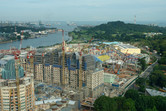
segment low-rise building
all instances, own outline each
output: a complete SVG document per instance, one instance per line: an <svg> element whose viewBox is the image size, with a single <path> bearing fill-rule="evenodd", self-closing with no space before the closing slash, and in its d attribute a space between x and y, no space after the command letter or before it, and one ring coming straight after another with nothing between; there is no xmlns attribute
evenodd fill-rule
<svg viewBox="0 0 166 111"><path fill-rule="evenodd" d="M35 110L37 111L42 110L46 110L50 111L48 110L53 111L77 111L78 109L78 102L71 100L59 98L55 98L57 99L50 99L42 101L37 101L35 102L36 108Z"/></svg>
<svg viewBox="0 0 166 111"><path fill-rule="evenodd" d="M121 52L125 54L140 54L141 53L141 49L138 48L134 46L127 44L117 44L119 45L115 45L115 49L117 49Z"/></svg>
<svg viewBox="0 0 166 111"><path fill-rule="evenodd" d="M155 96L161 96L166 97L166 93L164 92L159 91L147 88L146 89L146 95Z"/></svg>

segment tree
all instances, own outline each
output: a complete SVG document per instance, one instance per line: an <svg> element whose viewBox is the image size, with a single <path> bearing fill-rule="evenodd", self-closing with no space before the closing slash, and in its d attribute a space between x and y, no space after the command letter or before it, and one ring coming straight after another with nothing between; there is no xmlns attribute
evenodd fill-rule
<svg viewBox="0 0 166 111"><path fill-rule="evenodd" d="M157 109L157 110L161 111L165 111L166 107L166 97L157 96L153 97L153 98L155 102L155 105Z"/></svg>
<svg viewBox="0 0 166 111"><path fill-rule="evenodd" d="M156 85L160 87L161 87L161 88L166 86L166 77L161 70L156 70L153 72L152 73L150 76L150 84L152 85Z"/></svg>
<svg viewBox="0 0 166 111"><path fill-rule="evenodd" d="M139 78L136 80L136 84L140 86L144 85L145 83L145 79L143 78Z"/></svg>
<svg viewBox="0 0 166 111"><path fill-rule="evenodd" d="M141 92L144 92L145 90L145 82L146 82L144 78L140 78L136 80L136 84L140 87L139 88L138 90Z"/></svg>
<svg viewBox="0 0 166 111"><path fill-rule="evenodd" d="M154 105L153 109L147 109L144 111L158 111Z"/></svg>
<svg viewBox="0 0 166 111"><path fill-rule="evenodd" d="M117 105L114 99L104 96L101 96L97 99L96 100L94 104L94 107L96 111L116 111L117 107Z"/></svg>
<svg viewBox="0 0 166 111"><path fill-rule="evenodd" d="M153 109L153 108L155 105L155 100L152 98L154 97L141 95L139 97L135 102L135 106L137 110L138 111L145 111L145 109Z"/></svg>
<svg viewBox="0 0 166 111"><path fill-rule="evenodd" d="M130 98L134 100L135 101L139 99L139 95L137 90L131 89L127 90L127 92L125 93L125 97L128 98Z"/></svg>
<svg viewBox="0 0 166 111"><path fill-rule="evenodd" d="M156 84L158 79L159 78L155 75L151 74L149 80L150 78L150 83L152 86Z"/></svg>
<svg viewBox="0 0 166 111"><path fill-rule="evenodd" d="M123 111L123 104L126 98L124 97L116 97L114 98L117 104L117 110L119 111Z"/></svg>
<svg viewBox="0 0 166 111"><path fill-rule="evenodd" d="M146 58L141 58L143 59L138 59L139 63L139 65L140 65L142 70L145 70L147 66L145 59Z"/></svg>
<svg viewBox="0 0 166 111"><path fill-rule="evenodd" d="M135 104L135 102L130 98L127 99L126 98L123 104L123 110L126 111L136 111Z"/></svg>
<svg viewBox="0 0 166 111"><path fill-rule="evenodd" d="M17 36L17 39L20 40L21 40L21 36Z"/></svg>
<svg viewBox="0 0 166 111"><path fill-rule="evenodd" d="M145 86L143 85L142 84L138 90L141 92L145 92Z"/></svg>
<svg viewBox="0 0 166 111"><path fill-rule="evenodd" d="M166 64L166 57L162 57L159 61L159 64Z"/></svg>

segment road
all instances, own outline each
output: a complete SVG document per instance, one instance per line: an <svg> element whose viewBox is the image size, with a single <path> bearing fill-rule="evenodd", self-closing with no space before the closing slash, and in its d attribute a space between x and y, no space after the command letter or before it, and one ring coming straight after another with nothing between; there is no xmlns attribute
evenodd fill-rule
<svg viewBox="0 0 166 111"><path fill-rule="evenodd" d="M129 83L128 82L125 88L123 88L123 92L122 96L124 96L125 92L129 89L128 88L132 86L139 77L145 78L146 80L147 76L148 78L151 72L152 72L154 67L155 67L156 64L158 64L158 61L160 58L161 57L155 54L152 54L158 59L156 61L145 69L145 71L144 71L139 75L138 76L138 77L134 79L134 80ZM134 78L134 77L133 76L133 78Z"/></svg>
<svg viewBox="0 0 166 111"><path fill-rule="evenodd" d="M140 75L136 76L134 76L129 80L121 87L118 89L112 91L111 94L112 98L114 96L119 96L120 95L124 96L125 92L132 86L139 77L146 78L148 77L153 70L154 66L159 63L158 62L158 61L160 58L161 57L155 54L153 54L157 59L154 63L147 67Z"/></svg>

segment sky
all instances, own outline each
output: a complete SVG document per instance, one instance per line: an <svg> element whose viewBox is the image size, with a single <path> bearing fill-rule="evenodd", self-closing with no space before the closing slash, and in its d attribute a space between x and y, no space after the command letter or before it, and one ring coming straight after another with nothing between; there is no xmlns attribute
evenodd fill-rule
<svg viewBox="0 0 166 111"><path fill-rule="evenodd" d="M114 21L118 20L125 21L134 21L134 16L136 16L136 20L139 21L166 21L166 0L0 0L0 21L39 21L37 20L46 21Z"/></svg>

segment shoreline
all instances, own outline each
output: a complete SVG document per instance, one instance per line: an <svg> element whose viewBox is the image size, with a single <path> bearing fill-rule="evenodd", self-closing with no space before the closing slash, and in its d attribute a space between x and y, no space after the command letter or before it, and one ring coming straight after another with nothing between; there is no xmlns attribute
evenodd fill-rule
<svg viewBox="0 0 166 111"><path fill-rule="evenodd" d="M10 40L2 42L0 42L0 44L4 44L11 43L16 41L20 41L18 39L16 40ZM36 39L36 37L30 38L32 37L28 38L29 39L22 39L22 40L35 39ZM37 37L38 38L40 38L45 36L47 35L40 35L40 37ZM46 34L49 35L54 33L48 33L50 34Z"/></svg>
<svg viewBox="0 0 166 111"><path fill-rule="evenodd" d="M8 41L0 42L0 44L13 43L11 42L19 41L17 40L10 40Z"/></svg>
<svg viewBox="0 0 166 111"><path fill-rule="evenodd" d="M56 34L54 33L50 33L46 35L41 35L40 37L34 38L22 39L24 40L35 39L39 38L46 37L49 35ZM62 43L58 43L54 44L45 46L39 46L35 48L43 48L55 46L60 44ZM6 44L15 42L16 41L20 41L18 40L8 40L10 41L0 42L0 46L2 44ZM71 36L67 36L70 37L66 40L65 41L67 44L71 42L72 40L73 42L73 37Z"/></svg>

